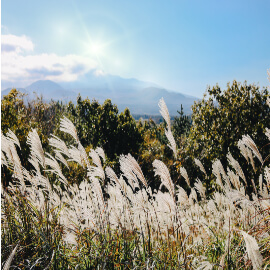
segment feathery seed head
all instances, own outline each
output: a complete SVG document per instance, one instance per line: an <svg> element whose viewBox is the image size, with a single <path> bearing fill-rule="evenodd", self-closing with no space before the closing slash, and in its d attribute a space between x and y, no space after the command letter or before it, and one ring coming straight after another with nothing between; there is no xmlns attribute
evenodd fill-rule
<svg viewBox="0 0 270 270"><path fill-rule="evenodd" d="M69 134L74 138L77 143L79 142L79 140L76 129L72 122L66 117L64 116L60 121L60 129L61 131Z"/></svg>
<svg viewBox="0 0 270 270"><path fill-rule="evenodd" d="M180 167L180 172L181 174L184 178L189 187L190 187L190 182L186 169L184 167Z"/></svg>
<svg viewBox="0 0 270 270"><path fill-rule="evenodd" d="M255 156L259 159L262 164L263 162L263 160L261 155L256 145L249 135L243 135L241 140L239 142L243 144L247 147L252 150Z"/></svg>
<svg viewBox="0 0 270 270"><path fill-rule="evenodd" d="M169 142L168 146L169 146L173 152L176 159L177 158L177 154L176 143L171 130L171 125L170 118L169 114L168 109L165 102L163 98L161 98L159 102L160 112L162 116L167 124L167 131L165 128L165 134Z"/></svg>
<svg viewBox="0 0 270 270"><path fill-rule="evenodd" d="M43 168L45 165L45 157L40 139L36 130L34 128L33 130L29 132L27 139L27 144L31 146L30 147L31 152L30 157L34 162L37 161Z"/></svg>
<svg viewBox="0 0 270 270"><path fill-rule="evenodd" d="M175 194L174 185L171 178L169 171L167 167L163 162L158 160L154 160L153 164L155 175L160 176L162 184L169 190L171 197L172 195L173 199Z"/></svg>
<svg viewBox="0 0 270 270"><path fill-rule="evenodd" d="M249 257L250 258L254 269L257 270L261 269L263 262L263 258L259 250L259 247L256 240L250 235L247 233L243 231L241 231L241 235L242 234L245 241L246 247L247 252Z"/></svg>
<svg viewBox="0 0 270 270"><path fill-rule="evenodd" d="M160 108L160 113L166 122L168 127L168 130L171 129L170 117L168 109L165 102L163 98L162 97L159 101L158 105Z"/></svg>
<svg viewBox="0 0 270 270"><path fill-rule="evenodd" d="M246 185L247 185L247 182L243 171L241 167L238 162L238 161L235 160L232 156L230 152L227 154L227 158L230 164L235 170L238 175L243 179Z"/></svg>
<svg viewBox="0 0 270 270"><path fill-rule="evenodd" d="M206 176L207 174L203 165L200 160L195 158L194 161L195 159L195 163Z"/></svg>

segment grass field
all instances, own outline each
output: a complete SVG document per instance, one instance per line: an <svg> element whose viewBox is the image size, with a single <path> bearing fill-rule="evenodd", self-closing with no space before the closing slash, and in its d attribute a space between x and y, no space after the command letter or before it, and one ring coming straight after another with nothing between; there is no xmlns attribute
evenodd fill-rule
<svg viewBox="0 0 270 270"><path fill-rule="evenodd" d="M262 157L254 142L248 135L244 135L237 145L251 167L255 158L260 161L260 167L252 169L260 171L259 179L246 179L243 167L230 154L226 155L232 169L225 170L219 160L213 161L213 173L216 178L213 192L209 195L203 184L208 177L200 160L194 160L205 176L205 179L197 179L194 185L187 191L173 183L168 169L162 161L156 159L153 163L153 170L160 180L160 187L157 191L150 188L137 161L130 155L122 155L119 159L121 174L117 175L112 168L104 166L105 154L101 148L92 149L88 155L81 144L74 126L66 117L61 122L61 130L74 138L74 145L68 145L59 138L52 136L50 142L54 155L44 153L37 131L33 129L28 136L28 144L31 151L29 159L33 169L29 171L22 167L19 156L20 143L14 133L10 132L2 136L2 166L6 166L13 173L13 182L6 188L2 187L1 246L2 269L60 269L270 269L270 171L268 157ZM63 172L63 167L69 168L70 163L77 163L87 171L87 177L78 185L68 183ZM175 152L176 148L169 124L170 119L167 113L165 103L160 102L161 113L167 123L166 135L171 149ZM256 183L252 195L248 196L245 186L252 181ZM185 168L181 168L179 173L185 178L187 185L191 185ZM267 129L266 136L270 139L270 130Z"/></svg>

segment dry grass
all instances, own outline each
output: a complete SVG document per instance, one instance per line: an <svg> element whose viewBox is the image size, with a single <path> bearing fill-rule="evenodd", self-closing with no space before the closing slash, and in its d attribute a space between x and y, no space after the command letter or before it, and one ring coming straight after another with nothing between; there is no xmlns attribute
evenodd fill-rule
<svg viewBox="0 0 270 270"><path fill-rule="evenodd" d="M202 180L198 179L188 194L183 188L173 184L165 164L157 160L153 162L153 167L167 191L161 188L156 191L151 190L136 160L130 155L120 157L121 175L116 175L112 168L104 168L105 155L102 149L92 149L88 157L81 144L75 128L69 120L64 118L61 123L62 130L74 137L74 144L68 147L61 139L54 137L49 140L56 156L44 153L35 129L29 134L28 141L31 151L29 161L33 166L31 172L22 167L18 154L19 143L14 133L2 134L2 165L8 167L13 173L13 182L6 189L2 188L2 266L10 264L16 269L237 269L268 269L270 265L270 241L269 237L270 223L270 169L251 138L245 135L239 143L239 147L253 167L253 157L261 161L261 175L255 182L259 184L252 196L247 196L245 189L246 183L252 179L245 179L244 168L228 153L228 160L232 167L226 171L218 160L213 163L213 172L217 179L216 189L211 196L205 197L206 191ZM87 177L78 185L69 185L61 169L71 162L76 162L87 171ZM163 100L160 105L167 122L170 146L176 155L177 150L171 137L169 119L166 113L166 105ZM185 169L181 167L181 173L189 184L188 176ZM196 163L205 174L202 162L195 159ZM58 181L51 183L50 178L53 173Z"/></svg>

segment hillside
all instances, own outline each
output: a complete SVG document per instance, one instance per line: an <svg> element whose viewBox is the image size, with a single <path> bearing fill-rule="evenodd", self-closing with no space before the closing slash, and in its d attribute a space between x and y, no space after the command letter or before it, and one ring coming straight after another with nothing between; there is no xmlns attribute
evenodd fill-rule
<svg viewBox="0 0 270 270"><path fill-rule="evenodd" d="M157 86L155 84L141 81L134 79L126 79L116 76L109 75L99 76L95 76L92 74L87 74L78 81L72 82L67 82L59 84L49 80L39 80L24 88L16 88L27 95L29 101L37 96L42 96L45 101L58 100L65 102L71 101L76 102L77 97L79 94L84 98L95 99L102 103L107 99L111 99L113 103L117 104L120 111L122 111L127 107L129 108L132 114L148 114L155 115L159 114L159 109L157 106L158 100L163 97L166 100L169 111L171 115L176 115L182 103L185 114L191 114L191 106L198 98L171 91ZM12 88L7 88L1 92L1 98L9 92Z"/></svg>

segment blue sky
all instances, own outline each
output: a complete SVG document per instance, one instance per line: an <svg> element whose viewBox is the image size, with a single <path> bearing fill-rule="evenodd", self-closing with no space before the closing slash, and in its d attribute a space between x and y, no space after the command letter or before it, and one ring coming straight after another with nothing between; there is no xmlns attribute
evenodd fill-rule
<svg viewBox="0 0 270 270"><path fill-rule="evenodd" d="M51 79L57 82L77 80L85 73L94 70L98 77L106 73L128 78L133 78L153 82L168 89L187 94L202 97L208 85L212 86L217 83L223 87L234 79L243 82L244 80L264 86L268 86L267 71L270 67L270 1L266 0L213 1L149 0L124 1L108 0L101 1L69 0L62 1L2 0L1 7L2 25L1 30L2 86L24 86L38 79Z"/></svg>

